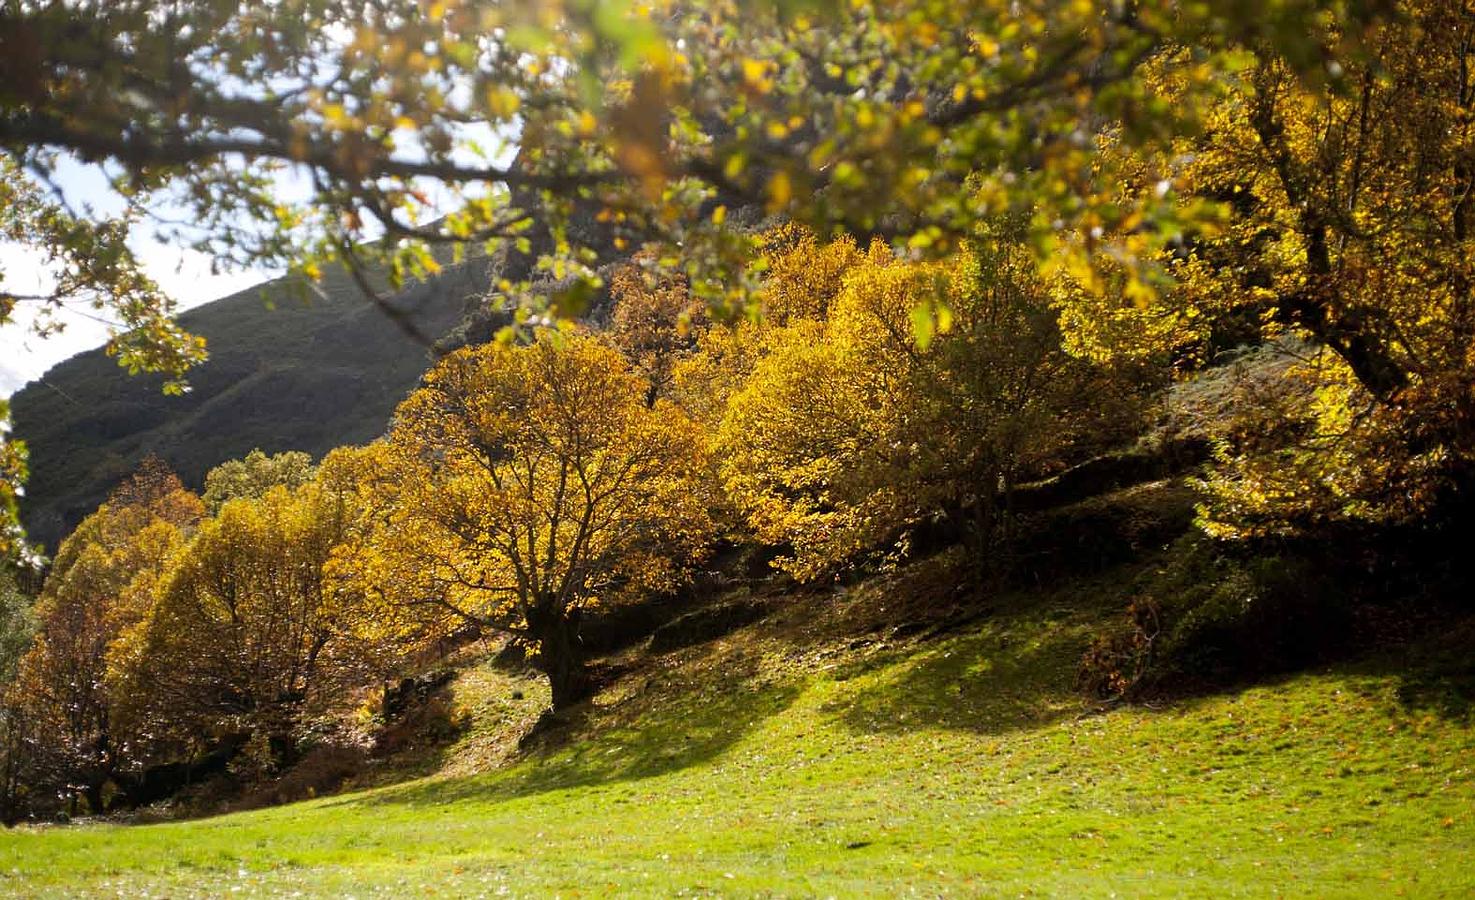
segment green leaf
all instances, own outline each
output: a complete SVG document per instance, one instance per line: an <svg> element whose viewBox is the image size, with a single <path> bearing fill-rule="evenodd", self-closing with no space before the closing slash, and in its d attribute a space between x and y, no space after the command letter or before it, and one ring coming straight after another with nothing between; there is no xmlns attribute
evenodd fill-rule
<svg viewBox="0 0 1475 900"><path fill-rule="evenodd" d="M934 319L930 303L924 302L913 307L909 314L914 338L919 348L926 351L934 335Z"/></svg>

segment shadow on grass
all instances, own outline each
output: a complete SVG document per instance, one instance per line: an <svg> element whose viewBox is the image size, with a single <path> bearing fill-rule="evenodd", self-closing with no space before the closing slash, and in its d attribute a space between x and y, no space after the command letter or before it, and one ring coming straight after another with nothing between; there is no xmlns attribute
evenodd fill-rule
<svg viewBox="0 0 1475 900"><path fill-rule="evenodd" d="M344 798L343 804L429 806L468 800L498 802L550 791L644 779L677 771L714 759L763 721L784 712L800 694L803 685L798 680L779 683L756 678L756 663L726 669L720 678L703 684L648 691L614 710L571 710L566 734L550 734L548 741L557 745L532 752L524 763L504 771L466 778L425 781L383 789L369 797Z"/></svg>
<svg viewBox="0 0 1475 900"><path fill-rule="evenodd" d="M1004 612L981 624L978 631L927 647L905 647L837 671L837 678L871 682L823 708L853 731L861 733L899 732L922 727L965 730L983 734L1001 734L1045 726L1083 710L1081 696L1073 690L1074 674L1093 625L1101 620L1098 611L1058 607Z"/></svg>
<svg viewBox="0 0 1475 900"><path fill-rule="evenodd" d="M1042 729L1090 711L1094 705L1076 689L1075 678L1082 654L1096 634L1116 620L1139 575L1158 564L1150 560L1058 584L1050 592L1018 591L994 599L991 613L960 631L931 642L905 642L862 656L857 653L822 671L840 685L835 697L819 709L821 714L855 734L896 734L919 729L945 729L999 736ZM755 655L739 658L714 654L669 670L671 680L639 689L616 706L584 711L566 726L563 743L532 754L518 766L482 776L412 783L341 801L346 804L428 806L465 801L493 803L552 791L633 781L667 774L714 760L762 723L792 707L815 672L809 670L776 676ZM1296 669L1162 696L1163 705L1179 712L1252 686L1268 686L1312 671L1370 678L1369 690L1385 691L1395 677L1394 698L1412 712L1428 712L1469 721L1475 698L1475 620L1427 640Z"/></svg>
<svg viewBox="0 0 1475 900"><path fill-rule="evenodd" d="M1348 666L1350 674L1378 679L1396 678L1395 698L1409 714L1430 714L1464 724L1475 723L1475 616L1467 616L1459 620L1446 623L1421 639Z"/></svg>

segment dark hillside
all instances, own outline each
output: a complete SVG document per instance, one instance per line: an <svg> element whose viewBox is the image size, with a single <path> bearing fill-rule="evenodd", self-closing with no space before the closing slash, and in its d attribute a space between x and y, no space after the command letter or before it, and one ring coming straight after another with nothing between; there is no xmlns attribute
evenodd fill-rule
<svg viewBox="0 0 1475 900"><path fill-rule="evenodd" d="M429 365L428 352L364 298L344 274L333 272L324 277L323 296L307 295L281 279L210 303L182 315L183 326L207 338L211 359L190 375L191 392L183 396L163 396L158 376L129 377L99 349L63 362L16 394L12 402L15 431L31 448L32 469L22 513L31 537L51 548L150 452L159 454L189 483L196 486L210 467L259 447L267 451L300 450L318 455L337 445L368 440L382 432L390 413ZM411 287L393 299L427 335L442 336L460 321L468 301L485 291L489 261L483 257L446 270L433 281Z"/></svg>

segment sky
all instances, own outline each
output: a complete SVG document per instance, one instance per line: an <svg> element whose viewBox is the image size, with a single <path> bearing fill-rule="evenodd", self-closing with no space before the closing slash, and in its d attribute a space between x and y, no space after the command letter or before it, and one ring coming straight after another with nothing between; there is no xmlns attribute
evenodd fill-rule
<svg viewBox="0 0 1475 900"><path fill-rule="evenodd" d="M75 303L58 311L52 318L65 327L43 338L32 329L39 311L35 303L21 302L16 306L13 321L0 327L0 397L8 396L56 364L72 356L103 345L109 337L109 323L86 303ZM277 274L260 270L235 271L212 274L210 257L187 248L160 243L156 231L142 223L128 241L146 271L183 311L261 283ZM112 190L104 173L98 167L64 161L57 171L56 182L74 209L94 211L102 215L116 215L122 208L122 202ZM33 248L10 242L0 242L0 287L19 294L45 294L53 282L41 255Z"/></svg>
<svg viewBox="0 0 1475 900"><path fill-rule="evenodd" d="M38 378L52 366L76 354L104 345L110 330L86 304L64 310L54 318L65 325L62 331L42 338L32 331L36 309L22 302L15 311L15 321L0 327L0 396L8 396L27 383ZM135 249L148 273L166 294L178 302L180 311L226 296L266 280L271 273L251 271L211 275L209 258L190 250L163 246L151 239L135 240ZM37 260L35 252L19 245L0 243L0 286L23 294L43 290L48 279L44 268ZM120 369L120 378L127 374Z"/></svg>

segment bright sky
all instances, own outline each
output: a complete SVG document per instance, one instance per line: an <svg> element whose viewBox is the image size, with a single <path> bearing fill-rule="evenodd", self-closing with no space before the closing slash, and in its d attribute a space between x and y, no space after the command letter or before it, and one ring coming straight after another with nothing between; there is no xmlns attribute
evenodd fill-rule
<svg viewBox="0 0 1475 900"><path fill-rule="evenodd" d="M38 311L30 304L20 303L13 322L0 327L0 397L8 396L66 358L106 343L110 329L85 302L54 316L66 327L42 339L31 328ZM156 232L142 222L129 242L146 270L183 311L258 284L281 273L259 270L211 273L210 258L195 251L159 242ZM103 215L116 215L124 206L99 168L78 163L62 163L54 179L75 209L91 209ZM31 248L0 241L0 286L19 294L46 294L50 283L46 268ZM458 138L491 151L493 164L508 165L516 151L508 137L484 125L466 125L459 130ZM291 199L306 199L309 188L305 175L285 170L276 177L282 196ZM415 181L438 214L455 207L455 202L441 185L423 178ZM459 150L452 157L465 165L487 161L471 151ZM180 210L167 208L156 211L178 218ZM409 145L404 154L413 159L419 152Z"/></svg>
<svg viewBox="0 0 1475 900"><path fill-rule="evenodd" d="M43 338L32 332L36 309L22 302L16 310L15 321L0 328L0 396L8 396L52 366L76 354L103 345L108 338L109 326L84 304L63 311L54 318L66 325L62 331ZM163 246L152 240L136 240L135 248L148 272L168 295L179 302L181 311L257 284L269 277L269 273L241 272L212 275L208 258L192 251ZM47 275L32 251L17 245L0 243L0 285L22 294L44 290Z"/></svg>
<svg viewBox="0 0 1475 900"><path fill-rule="evenodd" d="M39 310L34 303L21 302L16 308L13 322L0 327L0 396L7 396L41 375L52 366L76 354L105 344L110 324L84 302L64 309L53 317L65 328L44 338L32 331ZM160 243L153 229L141 225L129 243L147 271L167 294L178 302L182 311L260 283L275 274L261 271L240 271L211 274L210 259L196 251ZM45 294L53 282L37 251L15 243L0 242L0 287L19 294ZM56 181L75 208L89 207L108 215L122 208L103 174L94 167L75 165L61 166Z"/></svg>

